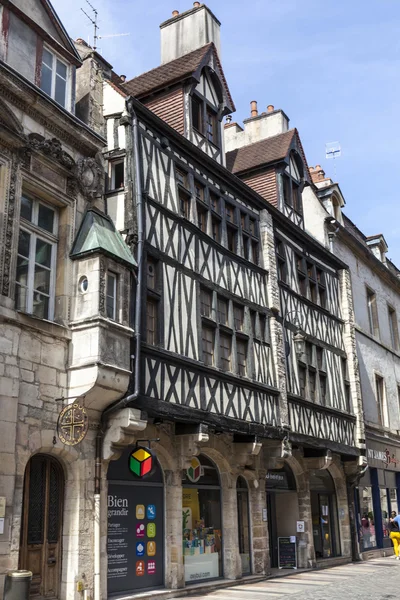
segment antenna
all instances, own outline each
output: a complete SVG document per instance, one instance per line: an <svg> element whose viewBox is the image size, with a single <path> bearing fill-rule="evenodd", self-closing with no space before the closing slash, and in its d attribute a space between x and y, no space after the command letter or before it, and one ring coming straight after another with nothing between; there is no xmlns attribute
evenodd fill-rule
<svg viewBox="0 0 400 600"><path fill-rule="evenodd" d="M94 14L94 18L90 17L84 10L82 7L81 10L94 26L94 39L93 50L97 50L97 43L98 37L97 32L99 28L97 22L98 15L98 11L93 7L89 0L86 0L87 4L89 5L92 10Z"/></svg>
<svg viewBox="0 0 400 600"><path fill-rule="evenodd" d="M335 159L340 157L341 155L341 148L340 143L338 141L334 142L326 143L325 147L326 155L326 159L333 159L334 163L334 174L335 180L337 179L336 168L336 161Z"/></svg>

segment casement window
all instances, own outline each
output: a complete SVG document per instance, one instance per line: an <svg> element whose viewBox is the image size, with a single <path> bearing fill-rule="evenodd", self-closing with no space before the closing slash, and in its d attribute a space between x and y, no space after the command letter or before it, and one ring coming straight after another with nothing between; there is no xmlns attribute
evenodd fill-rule
<svg viewBox="0 0 400 600"><path fill-rule="evenodd" d="M326 292L325 273L313 263L304 259L301 255L296 255L297 272L299 285L299 289L301 294L315 304L317 304L323 308L326 308ZM277 257L279 266L280 257L278 253Z"/></svg>
<svg viewBox="0 0 400 600"><path fill-rule="evenodd" d="M205 202L205 188L199 182L195 181L194 184L196 200L198 201Z"/></svg>
<svg viewBox="0 0 400 600"><path fill-rule="evenodd" d="M209 141L218 147L220 142L219 129L219 124L217 112L208 105L206 101L197 96L192 96L191 102L192 124L194 129L202 135Z"/></svg>
<svg viewBox="0 0 400 600"><path fill-rule="evenodd" d="M388 314L389 324L391 343L392 348L397 351L399 348L399 336L398 327L397 316L396 312L394 308L388 305Z"/></svg>
<svg viewBox="0 0 400 600"><path fill-rule="evenodd" d="M236 253L237 232L237 230L231 226L227 225L227 248L232 252Z"/></svg>
<svg viewBox="0 0 400 600"><path fill-rule="evenodd" d="M351 412L351 392L349 376L348 369L348 363L345 357L341 359L342 370L342 374L344 385L345 405L345 409L349 412Z"/></svg>
<svg viewBox="0 0 400 600"><path fill-rule="evenodd" d="M312 402L324 405L329 405L329 398L327 380L327 373L324 349L309 342L306 342L304 356L298 360L299 384L300 395L304 398Z"/></svg>
<svg viewBox="0 0 400 600"><path fill-rule="evenodd" d="M147 286L146 309L146 341L148 344L155 345L160 344L160 313L161 295L159 269L159 265L157 260L150 256L148 256L146 266L146 280Z"/></svg>
<svg viewBox="0 0 400 600"><path fill-rule="evenodd" d="M201 315L205 317L211 318L212 314L212 292L203 288L201 288L200 293L201 311Z"/></svg>
<svg viewBox="0 0 400 600"><path fill-rule="evenodd" d="M208 210L198 203L197 204L197 208L198 226L200 230L204 233L207 233Z"/></svg>
<svg viewBox="0 0 400 600"><path fill-rule="evenodd" d="M367 304L369 323L370 333L378 338L379 335L379 326L377 306L377 302L376 295L374 291L367 287L366 290L367 300Z"/></svg>
<svg viewBox="0 0 400 600"><path fill-rule="evenodd" d="M304 259L300 256L296 256L297 272L300 292L303 296L307 297L307 280L306 276L305 263Z"/></svg>
<svg viewBox="0 0 400 600"><path fill-rule="evenodd" d="M232 337L228 335L220 333L219 349L219 353L220 367L223 371L231 371L232 363L231 364L232 341Z"/></svg>
<svg viewBox="0 0 400 600"><path fill-rule="evenodd" d="M214 192L210 191L209 195L210 195L210 208L218 214L220 214L221 210L220 205L221 207L221 204L220 197L216 194Z"/></svg>
<svg viewBox="0 0 400 600"><path fill-rule="evenodd" d="M237 358L238 374L241 376L246 376L247 372L247 341L239 339L238 338L236 342L237 352Z"/></svg>
<svg viewBox="0 0 400 600"><path fill-rule="evenodd" d="M45 47L43 49L41 72L40 85L41 89L63 107L66 107L68 86L68 74L69 68L67 64L59 58L52 52Z"/></svg>
<svg viewBox="0 0 400 600"><path fill-rule="evenodd" d="M319 304L322 308L326 308L326 291L325 276L324 272L320 269L316 268L316 274L318 290Z"/></svg>
<svg viewBox="0 0 400 600"><path fill-rule="evenodd" d="M42 319L52 320L54 316L55 278L57 244L58 214L56 210L43 202L23 195L21 199L20 220L15 294L16 302L16 309L33 315Z"/></svg>
<svg viewBox="0 0 400 600"><path fill-rule="evenodd" d="M117 288L118 276L114 273L108 270L106 281L106 313L108 318L112 320L117 320Z"/></svg>
<svg viewBox="0 0 400 600"><path fill-rule="evenodd" d="M284 243L280 240L276 238L275 242L277 262L277 268L278 280L285 283L287 282L287 268L285 252Z"/></svg>
<svg viewBox="0 0 400 600"><path fill-rule="evenodd" d="M218 297L217 302L217 310L218 322L223 325L228 325L228 301L222 298Z"/></svg>
<svg viewBox="0 0 400 600"><path fill-rule="evenodd" d="M238 305L234 305L233 307L234 315L234 322L235 330L237 331L241 331L243 330L244 320L244 309L243 307Z"/></svg>
<svg viewBox="0 0 400 600"><path fill-rule="evenodd" d="M375 389L377 406L377 410L378 424L386 427L387 423L386 412L385 391L384 378L378 375L375 375Z"/></svg>
<svg viewBox="0 0 400 600"><path fill-rule="evenodd" d="M250 260L256 264L259 264L259 245L257 225L256 220L249 215L243 212L240 212L240 233L242 237L243 256L246 260Z"/></svg>
<svg viewBox="0 0 400 600"><path fill-rule="evenodd" d="M298 213L302 214L302 203L300 189L301 175L299 166L292 153L289 163L282 175L283 195L285 204L293 208Z"/></svg>
<svg viewBox="0 0 400 600"><path fill-rule="evenodd" d="M206 366L214 366L214 353L215 337L215 333L213 328L203 326L202 331L202 345L203 361Z"/></svg>
<svg viewBox="0 0 400 600"><path fill-rule="evenodd" d="M215 242L221 243L221 220L213 216L212 219L212 236Z"/></svg>
<svg viewBox="0 0 400 600"><path fill-rule="evenodd" d="M108 186L109 190L116 190L120 189L124 187L124 159L116 161L109 161L109 184Z"/></svg>
<svg viewBox="0 0 400 600"><path fill-rule="evenodd" d="M176 179L178 186L178 190L179 210L181 215L187 219L191 218L190 217L190 211L191 197L189 181L189 177L187 173L180 169L176 169Z"/></svg>

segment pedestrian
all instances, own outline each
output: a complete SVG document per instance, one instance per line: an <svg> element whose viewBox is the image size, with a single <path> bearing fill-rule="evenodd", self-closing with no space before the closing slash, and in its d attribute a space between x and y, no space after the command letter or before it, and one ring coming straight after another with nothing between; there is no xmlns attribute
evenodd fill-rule
<svg viewBox="0 0 400 600"><path fill-rule="evenodd" d="M399 552L400 536L400 530L398 522L395 520L396 516L396 512L392 510L389 520L388 526L390 534L390 538L393 544L395 557L396 560L400 560Z"/></svg>

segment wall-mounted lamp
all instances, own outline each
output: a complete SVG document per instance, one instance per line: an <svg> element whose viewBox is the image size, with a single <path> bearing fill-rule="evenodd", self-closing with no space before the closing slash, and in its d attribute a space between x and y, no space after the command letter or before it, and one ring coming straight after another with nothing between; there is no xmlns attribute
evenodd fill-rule
<svg viewBox="0 0 400 600"><path fill-rule="evenodd" d="M305 352L305 336L298 330L294 336L293 341L297 358L300 359L303 355Z"/></svg>

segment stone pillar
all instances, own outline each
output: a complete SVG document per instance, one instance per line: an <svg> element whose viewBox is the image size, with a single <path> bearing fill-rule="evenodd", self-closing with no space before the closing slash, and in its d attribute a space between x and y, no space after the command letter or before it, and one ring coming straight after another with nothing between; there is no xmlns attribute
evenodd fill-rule
<svg viewBox="0 0 400 600"><path fill-rule="evenodd" d="M308 568L311 566L315 566L316 562L315 552L313 540L313 529L312 518L311 501L309 483L309 479L305 471L302 475L297 477L299 511L299 520L304 522L304 533L297 533L298 539L298 568Z"/></svg>
<svg viewBox="0 0 400 600"><path fill-rule="evenodd" d="M166 569L165 584L167 589L175 589L184 587L185 583L184 573L183 556L182 519L182 473L180 469L173 471L165 470L165 484L166 490L165 499L165 517L166 529L165 533L166 539Z"/></svg>
<svg viewBox="0 0 400 600"><path fill-rule="evenodd" d="M236 477L226 472L221 474L222 528L223 568L225 579L237 579L241 577L241 568L238 539L237 497L236 488Z"/></svg>
<svg viewBox="0 0 400 600"><path fill-rule="evenodd" d="M265 483L265 472L258 472L258 477L249 483L249 495L250 513L252 566L252 573L255 575L266 575L269 570L270 561L269 550L268 522L263 521L263 510L267 507Z"/></svg>

